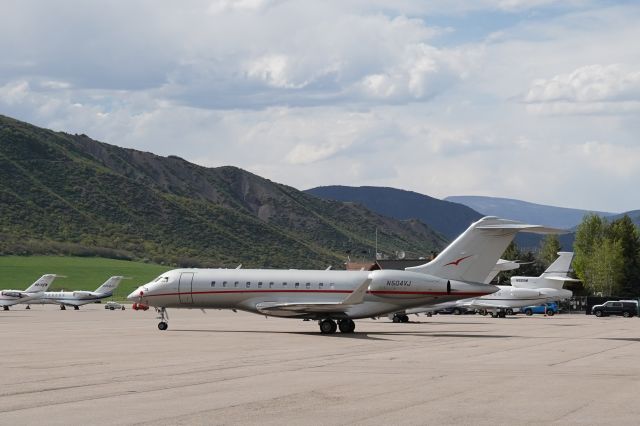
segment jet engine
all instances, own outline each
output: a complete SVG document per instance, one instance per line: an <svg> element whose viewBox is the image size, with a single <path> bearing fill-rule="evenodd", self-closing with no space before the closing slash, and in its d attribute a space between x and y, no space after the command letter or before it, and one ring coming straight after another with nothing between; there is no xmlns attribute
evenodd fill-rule
<svg viewBox="0 0 640 426"><path fill-rule="evenodd" d="M451 293L451 286L449 281L439 278L424 274L404 271L381 270L374 271L368 276L373 279L369 287L369 292L377 296L389 298L417 298L425 296L444 295Z"/></svg>

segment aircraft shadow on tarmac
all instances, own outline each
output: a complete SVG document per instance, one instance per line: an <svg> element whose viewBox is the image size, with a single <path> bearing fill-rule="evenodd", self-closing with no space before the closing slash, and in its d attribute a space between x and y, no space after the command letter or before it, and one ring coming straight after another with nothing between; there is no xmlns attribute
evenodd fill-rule
<svg viewBox="0 0 640 426"><path fill-rule="evenodd" d="M384 340L390 340L379 336L405 336L428 337L449 337L472 338L512 338L521 336L505 335L472 334L464 331L458 332L426 332L404 331L363 332L324 334L317 332L270 331L266 331L218 330L174 329L166 332L174 332L172 333L186 332L223 333L277 334L300 335L308 335L322 337L349 339Z"/></svg>

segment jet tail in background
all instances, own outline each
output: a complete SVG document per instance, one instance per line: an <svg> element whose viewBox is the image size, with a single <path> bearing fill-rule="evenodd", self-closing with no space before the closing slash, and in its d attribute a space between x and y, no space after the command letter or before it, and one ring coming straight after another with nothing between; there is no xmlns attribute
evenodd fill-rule
<svg viewBox="0 0 640 426"><path fill-rule="evenodd" d="M558 252L559 257L547 268L541 276L542 278L559 277L566 277L570 269L571 263L574 256L574 252Z"/></svg>
<svg viewBox="0 0 640 426"><path fill-rule="evenodd" d="M49 287L58 276L54 274L45 274L37 280L29 287L24 292L31 293L42 292L47 291Z"/></svg>
<svg viewBox="0 0 640 426"><path fill-rule="evenodd" d="M490 284L497 275L500 272L518 269L520 265L517 261L507 260L503 259L499 259L495 266L487 277L484 282L486 284Z"/></svg>
<svg viewBox="0 0 640 426"><path fill-rule="evenodd" d="M111 276L108 280L95 290L95 293L108 294L113 293L120 283L124 277L122 276Z"/></svg>
<svg viewBox="0 0 640 426"><path fill-rule="evenodd" d="M488 216L474 223L470 227L448 246L432 261L424 265L406 268L406 270L433 275L445 279L480 283L484 283L486 279L494 268L498 260L518 232L525 232L545 234L561 234L567 231L536 225L530 225L515 221Z"/></svg>

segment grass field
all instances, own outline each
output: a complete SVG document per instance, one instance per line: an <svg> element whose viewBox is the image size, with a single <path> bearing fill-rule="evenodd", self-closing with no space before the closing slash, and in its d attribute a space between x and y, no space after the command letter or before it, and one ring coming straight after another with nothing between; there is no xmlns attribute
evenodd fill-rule
<svg viewBox="0 0 640 426"><path fill-rule="evenodd" d="M111 276L120 275L131 278L122 281L114 294L114 299L123 300L127 295L141 284L149 281L171 268L161 265L101 258L83 257L39 256L0 256L0 289L25 289L43 274L52 273L65 276L67 278L59 278L51 285L50 290L95 290Z"/></svg>

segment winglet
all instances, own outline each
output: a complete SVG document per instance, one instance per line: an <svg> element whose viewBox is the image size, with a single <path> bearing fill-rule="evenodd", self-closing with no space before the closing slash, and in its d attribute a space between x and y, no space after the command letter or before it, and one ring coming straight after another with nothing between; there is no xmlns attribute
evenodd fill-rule
<svg viewBox="0 0 640 426"><path fill-rule="evenodd" d="M372 278L367 278L363 283L358 286L354 291L341 302L341 305L351 305L363 303L365 295L372 281Z"/></svg>

